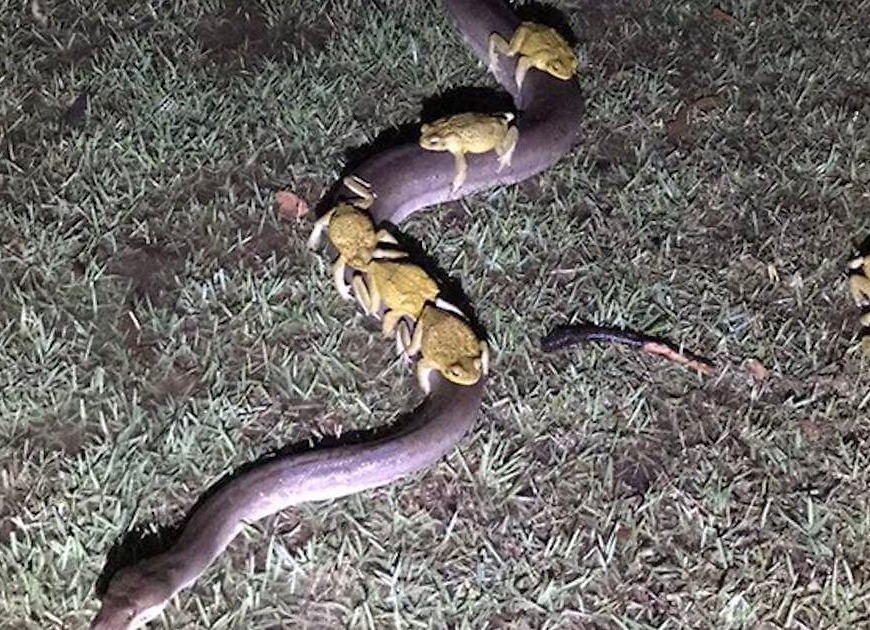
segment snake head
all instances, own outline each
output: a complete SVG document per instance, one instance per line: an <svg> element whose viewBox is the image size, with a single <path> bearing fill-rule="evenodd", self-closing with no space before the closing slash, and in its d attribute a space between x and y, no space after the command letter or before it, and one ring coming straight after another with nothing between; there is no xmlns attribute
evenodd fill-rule
<svg viewBox="0 0 870 630"><path fill-rule="evenodd" d="M153 572L149 571L140 565L120 569L112 578L102 599L101 607L91 625L91 630L131 630L143 627L148 622L160 615L173 593L171 588Z"/></svg>

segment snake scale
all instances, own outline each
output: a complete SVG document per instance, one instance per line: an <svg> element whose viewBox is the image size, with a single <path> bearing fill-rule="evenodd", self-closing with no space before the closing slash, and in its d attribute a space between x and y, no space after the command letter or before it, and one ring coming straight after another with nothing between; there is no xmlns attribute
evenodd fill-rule
<svg viewBox="0 0 870 630"><path fill-rule="evenodd" d="M431 393L398 429L387 435L362 443L321 448L306 453L280 456L253 467L223 486L199 503L188 516L176 541L164 552L117 571L109 580L100 609L90 626L95 630L123 630L140 627L157 617L174 595L193 584L247 524L298 503L331 499L381 486L431 465L453 449L470 428L480 409L485 378L470 387L455 385L436 374ZM468 155L468 176L462 188L452 191L453 159L449 154L426 151L415 142L400 144L375 155L353 171L376 189L377 198L369 211L376 224L387 221L398 224L417 211L492 187L519 182L548 168L580 142L580 122L584 109L579 85L574 81L562 81L542 72L530 72L519 89L514 80L516 58L502 56L493 71L499 84L512 95L517 111L518 140L511 164L499 171L495 160L483 155ZM443 5L469 49L486 64L488 60L488 40L493 32L509 38L521 22L512 9L501 0L441 0Z"/></svg>

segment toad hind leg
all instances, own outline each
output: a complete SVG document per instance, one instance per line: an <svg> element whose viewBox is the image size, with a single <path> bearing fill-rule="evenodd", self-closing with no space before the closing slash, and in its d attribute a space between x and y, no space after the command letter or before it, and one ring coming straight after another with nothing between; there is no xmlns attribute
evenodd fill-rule
<svg viewBox="0 0 870 630"><path fill-rule="evenodd" d="M390 310L385 313L382 324L382 330L385 337L391 336L396 330L397 326L404 315L403 313L395 310Z"/></svg>
<svg viewBox="0 0 870 630"><path fill-rule="evenodd" d="M385 249L376 246L372 251L371 256L374 259L399 259L407 257L407 253L399 249ZM399 245L398 240L387 230L382 228L375 234L378 245L383 243L396 246Z"/></svg>
<svg viewBox="0 0 870 630"><path fill-rule="evenodd" d="M361 275L355 275L352 280L354 291L358 301L368 315L374 315L380 307L381 303L381 298L379 292L374 284L368 285L365 280Z"/></svg>
<svg viewBox="0 0 870 630"><path fill-rule="evenodd" d="M498 54L509 55L510 45L506 39L497 33L491 33L489 40L489 71L494 74L495 72L498 60Z"/></svg>
<svg viewBox="0 0 870 630"><path fill-rule="evenodd" d="M345 280L346 263L343 257L339 256L333 266L333 281L340 295L344 300L348 300L352 299L350 288Z"/></svg>
<svg viewBox="0 0 870 630"><path fill-rule="evenodd" d="M521 25L514 31L509 41L497 33L491 33L489 40L489 51L490 71L493 71L497 62L497 53L512 57L518 53L526 42L528 35L528 30L525 26Z"/></svg>
<svg viewBox="0 0 870 630"><path fill-rule="evenodd" d="M315 221L312 231L307 243L307 247L312 250L316 249L320 242L323 230L325 229L334 213L335 211L331 210Z"/></svg>
<svg viewBox="0 0 870 630"><path fill-rule="evenodd" d="M496 152L499 157L499 165L497 171L501 171L505 166L509 166L518 140L518 131L516 127L510 127L505 136L496 147Z"/></svg>

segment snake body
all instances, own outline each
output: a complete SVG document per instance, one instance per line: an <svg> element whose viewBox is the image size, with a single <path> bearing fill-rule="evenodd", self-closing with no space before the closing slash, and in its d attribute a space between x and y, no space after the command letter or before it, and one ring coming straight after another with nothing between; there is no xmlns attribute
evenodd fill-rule
<svg viewBox="0 0 870 630"><path fill-rule="evenodd" d="M471 387L453 385L439 376L432 392L412 414L408 422L393 434L371 442L317 450L299 455L280 457L254 468L229 482L198 506L190 515L178 539L167 551L119 571L112 578L103 597L102 606L92 625L95 630L117 630L137 627L157 615L175 593L190 586L224 550L245 525L298 503L336 498L393 482L405 475L429 466L451 450L469 429L481 404L483 380Z"/></svg>
<svg viewBox="0 0 870 630"><path fill-rule="evenodd" d="M191 511L175 544L164 552L118 571L109 581L99 610L90 627L95 630L123 630L140 627L157 616L173 595L190 586L225 549L246 524L302 502L332 499L387 484L431 465L451 450L470 428L481 406L484 378L471 387L456 386L436 374L431 393L402 426L387 436L363 443L320 449L301 454L280 456L252 468L215 491ZM423 208L455 199L495 185L519 182L549 167L579 142L579 122L584 109L579 87L575 81L561 81L540 72L531 72L519 91L514 82L515 60L501 57L495 77L512 96L521 114L518 119L519 139L511 165L497 173L497 162L488 156L468 155L468 177L460 190L452 192L453 161L447 154L425 151L415 143L401 144L378 154L355 169L355 173L371 183L378 196L369 212L377 223L388 221L396 224ZM520 20L502 0L442 0L444 5L469 48L486 64L488 39L493 31L509 38Z"/></svg>
<svg viewBox="0 0 870 630"><path fill-rule="evenodd" d="M370 211L375 220L399 223L415 212L433 205L455 200L486 188L517 183L547 169L580 142L580 120L585 109L579 86L576 81L562 81L541 72L530 72L520 92L514 81L515 62L511 59L502 57L495 71L496 79L513 98L516 107L521 113L517 120L519 139L510 165L497 172L498 163L489 154L467 154L468 174L464 184L458 191L452 191L453 159L449 154L422 150L416 142L402 144L379 153L356 169L355 173L369 182L378 195ZM488 57L488 38L495 31L509 38L521 21L509 7L500 0L442 0L463 39L478 58L486 64Z"/></svg>

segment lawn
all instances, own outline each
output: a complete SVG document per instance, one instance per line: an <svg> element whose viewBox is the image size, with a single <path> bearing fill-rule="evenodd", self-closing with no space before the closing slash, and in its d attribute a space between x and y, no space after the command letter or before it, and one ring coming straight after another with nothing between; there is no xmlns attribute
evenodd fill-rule
<svg viewBox="0 0 870 630"><path fill-rule="evenodd" d="M845 266L870 231L870 4L737 0L716 13L708 2L556 1L577 36L587 108L583 144L542 175L418 214L402 226L463 288L491 338L493 371L480 416L468 438L436 467L387 488L283 512L248 528L198 582L172 602L158 628L850 628L870 623L870 424L870 363L858 348L858 312L848 294ZM463 45L437 1L270 0L239 6L212 0L96 1L0 2L0 628L82 628L98 608L94 587L112 547L131 529L142 533L177 522L205 488L231 470L286 443L386 424L419 399L412 371L395 357L373 321L340 299L329 278L328 260L305 249L312 221L279 217L273 194L289 189L315 204L350 159L385 130L417 120L426 100L455 87L496 85ZM538 341L553 325L587 320L659 335L714 359L719 369L711 378L621 348L589 345L551 355L541 352ZM766 378L750 375L749 361L765 366Z"/></svg>

